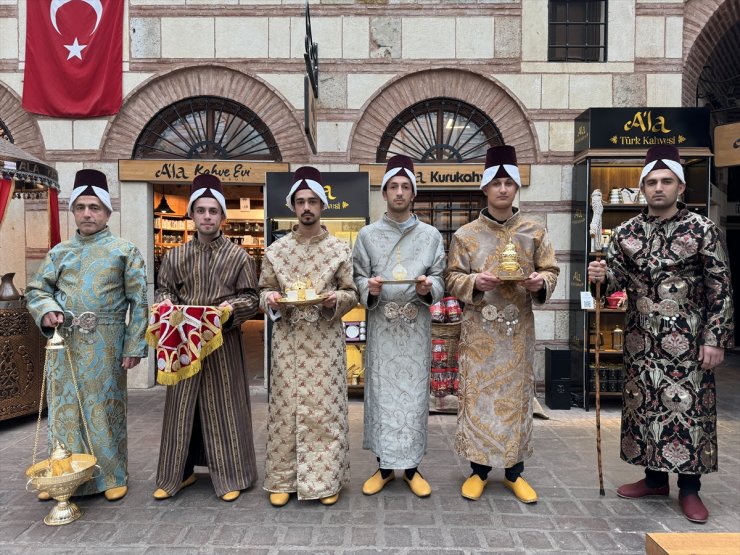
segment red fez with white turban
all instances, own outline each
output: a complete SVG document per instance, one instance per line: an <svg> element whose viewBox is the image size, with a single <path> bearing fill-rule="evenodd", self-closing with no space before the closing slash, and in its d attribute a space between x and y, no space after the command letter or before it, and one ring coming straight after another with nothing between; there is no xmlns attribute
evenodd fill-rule
<svg viewBox="0 0 740 555"><path fill-rule="evenodd" d="M381 191L385 189L387 182L394 177L399 175L408 178L411 182L414 196L417 192L415 173L413 160L409 157L404 155L396 155L389 159L387 163L386 171L383 178L381 186Z"/></svg>
<svg viewBox="0 0 740 555"><path fill-rule="evenodd" d="M491 147L487 150L485 168L479 189L486 187L493 179L502 178L510 178L516 183L518 187L521 187L521 179L517 163L516 152L513 146L505 145Z"/></svg>
<svg viewBox="0 0 740 555"><path fill-rule="evenodd" d="M71 212L74 208L74 202L81 196L96 196L111 213L113 211L106 177L104 173L94 169L81 169L76 174L73 189L69 201L69 208Z"/></svg>
<svg viewBox="0 0 740 555"><path fill-rule="evenodd" d="M685 179L682 165L681 165L679 152L677 148L671 145L657 145L650 148L647 152L645 161L645 165L640 175L639 186L643 184L644 179L651 171L661 169L667 169L673 172L678 178L680 182L685 184Z"/></svg>
<svg viewBox="0 0 740 555"><path fill-rule="evenodd" d="M322 185L322 179L320 171L314 167L304 166L297 169L294 174L294 182L286 198L286 204L291 210L294 206L293 197L296 192L300 190L308 189L314 192L322 202L322 209L328 208L328 200L324 189Z"/></svg>
<svg viewBox="0 0 740 555"><path fill-rule="evenodd" d="M211 174L202 174L195 177L191 186L191 193L187 210L187 215L192 217L191 209L196 200L200 198L212 198L216 199L222 209L224 217L227 213L226 204L222 186L219 178Z"/></svg>

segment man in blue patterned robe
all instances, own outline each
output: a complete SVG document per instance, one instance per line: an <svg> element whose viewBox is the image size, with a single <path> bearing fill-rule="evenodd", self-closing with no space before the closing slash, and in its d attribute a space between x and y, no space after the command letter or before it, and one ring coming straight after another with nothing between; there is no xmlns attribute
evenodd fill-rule
<svg viewBox="0 0 740 555"><path fill-rule="evenodd" d="M143 258L135 245L112 235L107 225L112 209L105 175L96 170L87 169L77 172L69 204L78 229L74 237L55 246L48 254L26 289L27 307L43 334L49 338L58 327L65 341L65 349L48 352L49 443L58 438L72 453L93 452L101 469L96 478L80 486L75 494L84 495L105 492L105 497L113 502L127 494L127 440L126 417L127 403L126 372L138 364L147 352L145 333L148 320L146 294L146 273ZM84 412L84 420L79 412L77 388ZM40 492L39 499L48 499L48 493ZM75 372L76 386L71 373Z"/></svg>
<svg viewBox="0 0 740 555"><path fill-rule="evenodd" d="M382 218L360 231L353 250L354 278L360 294L360 302L368 309L369 333L366 351L364 430L363 448L373 451L380 467L363 485L363 493L367 495L378 493L394 476L394 469L403 469L405 480L414 494L423 498L431 495L431 487L417 470L426 451L429 403L429 383L431 356L431 320L429 306L440 300L444 291L443 274L445 266L445 254L441 235L437 229L420 221L410 210L416 194L416 185L413 161L406 156L396 155L388 161L381 189L388 210ZM396 279L418 279L417 283L403 284L383 283Z"/></svg>
<svg viewBox="0 0 740 555"><path fill-rule="evenodd" d="M606 294L626 288L628 301L624 354L625 368L621 438L621 458L631 464L645 466L645 479L619 487L617 495L632 499L648 496L667 496L669 492L668 472L678 473L679 501L684 515L691 521L702 523L708 519L708 511L699 497L701 475L718 470L715 382L714 369L724 359L724 349L731 344L733 334L731 285L728 256L718 227L707 218L691 212L678 200L686 186L678 150L673 146L661 145L649 149L639 185L647 201L647 209L614 230L606 261L591 262L588 269L590 281L607 282Z"/></svg>

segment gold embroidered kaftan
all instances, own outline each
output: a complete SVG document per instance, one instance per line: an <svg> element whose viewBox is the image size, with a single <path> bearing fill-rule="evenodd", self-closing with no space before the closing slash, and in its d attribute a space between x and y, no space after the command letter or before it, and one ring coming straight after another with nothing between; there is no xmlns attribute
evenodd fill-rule
<svg viewBox="0 0 740 555"><path fill-rule="evenodd" d="M455 447L458 454L473 462L493 467L510 467L530 456L532 452L532 404L534 396L533 358L535 337L532 303L543 304L552 294L559 272L553 249L544 227L517 212L502 225L481 213L478 219L460 228L454 235L449 252L446 285L450 293L465 303L462 319L459 349L460 384L460 404ZM485 293L474 288L476 274L486 271L493 272L510 237L516 246L525 277L536 271L543 275L545 282L544 289L537 293L528 293L521 284L509 281Z"/></svg>
<svg viewBox="0 0 740 555"><path fill-rule="evenodd" d="M296 281L310 279L317 293L336 292L337 302L335 309L313 306L297 308L281 308L281 317L273 326L271 342L272 347L271 382L267 428L268 432L264 489L271 492L297 492L298 499L317 499L334 495L349 481L349 458L345 346L342 316L358 304L358 293L354 283L350 247L324 231L320 235L308 238L294 231L266 248L260 280L261 307L267 312L266 297L273 292L284 292Z"/></svg>

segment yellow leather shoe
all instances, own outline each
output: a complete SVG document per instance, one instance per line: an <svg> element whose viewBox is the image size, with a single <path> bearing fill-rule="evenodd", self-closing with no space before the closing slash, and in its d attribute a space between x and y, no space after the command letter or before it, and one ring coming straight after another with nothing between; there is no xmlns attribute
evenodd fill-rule
<svg viewBox="0 0 740 555"><path fill-rule="evenodd" d="M273 506L280 507L284 506L289 502L290 498L290 493L281 493L270 493L269 498L270 502Z"/></svg>
<svg viewBox="0 0 740 555"><path fill-rule="evenodd" d="M127 494L128 488L127 486L122 486L118 487L114 487L104 491L105 498L109 501L116 501L121 499Z"/></svg>
<svg viewBox="0 0 740 555"><path fill-rule="evenodd" d="M533 503L537 501L537 494L529 484L521 476L514 482L504 479L504 485L513 492L519 501L523 503Z"/></svg>
<svg viewBox="0 0 740 555"><path fill-rule="evenodd" d="M477 474L473 474L462 484L461 492L463 497L472 500L478 500L481 496L488 480L482 480Z"/></svg>
<svg viewBox="0 0 740 555"><path fill-rule="evenodd" d="M160 488L153 493L153 497L158 500L168 499L173 496L164 490ZM187 487L195 483L197 480L195 473L193 473L181 483L180 489Z"/></svg>
<svg viewBox="0 0 740 555"><path fill-rule="evenodd" d="M412 492L419 497L423 498L430 496L432 490L429 484L421 475L417 470L411 480L408 479L404 473L403 479L409 486Z"/></svg>
<svg viewBox="0 0 740 555"><path fill-rule="evenodd" d="M51 499L51 498L50 494L46 491L40 491L37 496L37 499L41 501L47 501Z"/></svg>
<svg viewBox="0 0 740 555"><path fill-rule="evenodd" d="M231 502L234 501L240 497L241 491L239 490L236 490L228 492L221 497L221 499L227 502Z"/></svg>
<svg viewBox="0 0 740 555"><path fill-rule="evenodd" d="M385 486L387 484L395 478L393 471L388 477L384 478L382 476L380 470L377 470L363 485L362 492L366 495L373 495L379 493Z"/></svg>
<svg viewBox="0 0 740 555"><path fill-rule="evenodd" d="M322 505L329 506L334 504L338 501L339 497L339 493L336 494L332 496L322 498L319 500Z"/></svg>

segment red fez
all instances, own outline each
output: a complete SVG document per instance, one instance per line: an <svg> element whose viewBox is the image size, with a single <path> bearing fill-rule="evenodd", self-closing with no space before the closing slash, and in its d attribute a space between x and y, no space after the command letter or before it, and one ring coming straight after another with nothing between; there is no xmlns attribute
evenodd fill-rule
<svg viewBox="0 0 740 555"><path fill-rule="evenodd" d="M482 178L480 188L482 189L490 183L493 179L502 178L511 178L519 186L521 186L521 179L518 167L515 148L509 145L491 146L487 151L486 156L485 169Z"/></svg>
<svg viewBox="0 0 740 555"><path fill-rule="evenodd" d="M224 216L227 212L225 199L221 182L217 176L210 174L200 174L194 178L191 187L191 191L190 198L187 210L188 215L191 215L191 208L195 201L200 198L213 198L217 200L222 209Z"/></svg>
<svg viewBox="0 0 740 555"><path fill-rule="evenodd" d="M673 172L679 179L683 183L685 183L685 178L679 152L677 148L671 145L657 145L650 148L646 153L645 164L641 173L639 184L642 185L644 178L652 171L662 169L667 169Z"/></svg>
<svg viewBox="0 0 740 555"><path fill-rule="evenodd" d="M297 169L294 173L293 184L286 198L286 205L293 209L293 198L296 192L300 190L308 189L314 192L321 201L324 209L328 207L328 199L322 185L322 177L319 170L310 166L304 166Z"/></svg>
<svg viewBox="0 0 740 555"><path fill-rule="evenodd" d="M81 196L95 196L103 203L110 212L113 211L106 177L104 173L94 169L83 169L76 172L74 184L72 192L69 201L70 210L73 210L73 205L77 198Z"/></svg>
<svg viewBox="0 0 740 555"><path fill-rule="evenodd" d="M415 195L416 193L416 184L414 164L412 159L408 156L399 154L394 156L388 160L385 173L381 185L381 190L384 190L388 181L394 177L399 176L399 175L410 180Z"/></svg>
<svg viewBox="0 0 740 555"><path fill-rule="evenodd" d="M310 180L314 181L319 184L322 184L322 179L321 174L319 170L313 167L308 166L304 166L297 169L294 174L294 182L305 180Z"/></svg>

